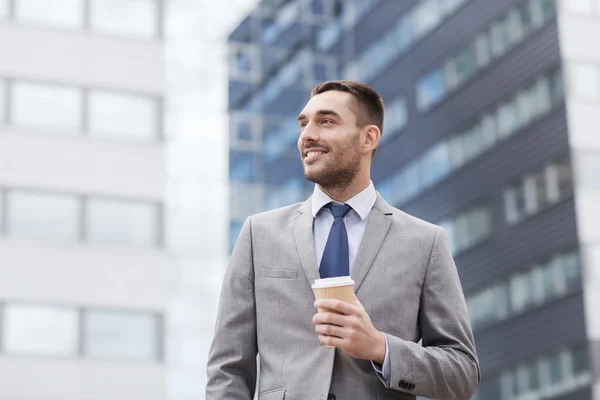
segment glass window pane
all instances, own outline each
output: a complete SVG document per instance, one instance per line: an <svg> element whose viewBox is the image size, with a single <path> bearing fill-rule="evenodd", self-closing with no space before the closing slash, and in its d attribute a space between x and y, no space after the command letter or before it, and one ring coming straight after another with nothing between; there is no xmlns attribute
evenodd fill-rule
<svg viewBox="0 0 600 400"><path fill-rule="evenodd" d="M519 274L511 278L510 285L511 304L511 308L513 312L518 313L524 310L528 306L529 306L532 300L532 288L530 276L527 272L522 274Z"/></svg>
<svg viewBox="0 0 600 400"><path fill-rule="evenodd" d="M31 238L56 239L75 241L80 238L80 200L74 196L43 193L9 191L6 196L7 206L7 233L14 236Z"/></svg>
<svg viewBox="0 0 600 400"><path fill-rule="evenodd" d="M543 300L546 301L555 297L558 293L558 288L557 283L556 272L553 261L545 264L541 268L541 283L543 295Z"/></svg>
<svg viewBox="0 0 600 400"><path fill-rule="evenodd" d="M83 0L17 0L15 3L15 18L18 20L40 24L71 28L83 28L84 15Z"/></svg>
<svg viewBox="0 0 600 400"><path fill-rule="evenodd" d="M556 384L556 385L560 384L563 379L563 375L562 358L560 353L549 358L548 361L549 380L552 384Z"/></svg>
<svg viewBox="0 0 600 400"><path fill-rule="evenodd" d="M445 96L444 73L442 69L439 69L428 74L419 80L417 84L417 95L419 108L422 110L426 110L441 100Z"/></svg>
<svg viewBox="0 0 600 400"><path fill-rule="evenodd" d="M437 0L426 0L420 4L417 5L412 14L412 19L414 31L417 37L423 36L436 26L442 17L440 8Z"/></svg>
<svg viewBox="0 0 600 400"><path fill-rule="evenodd" d="M154 0L91 0L90 8L91 22L91 29L102 32L152 38L158 36L158 3Z"/></svg>
<svg viewBox="0 0 600 400"><path fill-rule="evenodd" d="M0 125L4 124L6 117L6 82L2 80L0 80Z"/></svg>
<svg viewBox="0 0 600 400"><path fill-rule="evenodd" d="M563 197L572 191L572 186L571 167L570 160L565 160L556 164L558 179L559 193L560 197Z"/></svg>
<svg viewBox="0 0 600 400"><path fill-rule="evenodd" d="M458 84L462 82L469 78L476 70L478 66L478 60L476 43L472 42L470 46L463 50L455 56L455 71L457 75Z"/></svg>
<svg viewBox="0 0 600 400"><path fill-rule="evenodd" d="M86 234L89 241L100 244L149 247L159 245L159 214L157 206L151 203L142 203L102 199L89 199L86 216Z"/></svg>
<svg viewBox="0 0 600 400"><path fill-rule="evenodd" d="M94 136L117 137L121 137L138 140L149 140L156 139L158 131L158 120L157 115L159 111L156 99L139 96L100 92L95 92L90 94L89 98L90 116L89 127L90 133Z"/></svg>
<svg viewBox="0 0 600 400"><path fill-rule="evenodd" d="M42 306L9 304L4 307L3 349L8 353L35 355L76 355L78 347L78 329L79 325L77 311L73 309Z"/></svg>
<svg viewBox="0 0 600 400"><path fill-rule="evenodd" d="M84 354L89 357L143 360L157 360L160 356L160 348L159 341L161 337L160 326L157 316L150 314L141 314L121 312L99 311L90 311L85 314L84 331Z"/></svg>
<svg viewBox="0 0 600 400"><path fill-rule="evenodd" d="M587 373L589 370L589 357L588 350L586 345L582 345L577 347L572 350L572 363L573 363L572 367L573 375L576 376Z"/></svg>
<svg viewBox="0 0 600 400"><path fill-rule="evenodd" d="M12 114L11 123L24 126L35 126L47 128L65 128L71 131L80 129L81 125L81 92L77 89L52 85L37 84L21 82L15 82L12 86Z"/></svg>
<svg viewBox="0 0 600 400"><path fill-rule="evenodd" d="M512 135L517 130L519 126L519 122L517 116L517 111L514 102L507 102L499 107L497 111L497 121L498 133L499 137L503 138Z"/></svg>
<svg viewBox="0 0 600 400"><path fill-rule="evenodd" d="M565 279L565 283L567 288L577 287L580 283L580 274L579 255L577 251L575 251L570 253L564 254L562 258L563 268L563 275Z"/></svg>

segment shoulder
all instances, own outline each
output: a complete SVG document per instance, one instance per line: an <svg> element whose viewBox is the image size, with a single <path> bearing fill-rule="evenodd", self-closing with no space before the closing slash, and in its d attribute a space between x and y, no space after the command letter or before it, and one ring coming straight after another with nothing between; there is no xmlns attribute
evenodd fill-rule
<svg viewBox="0 0 600 400"><path fill-rule="evenodd" d="M443 230L440 226L416 217L390 205L379 195L374 207L389 217L392 221L393 226L403 232L403 235L415 236L419 238L433 240Z"/></svg>
<svg viewBox="0 0 600 400"><path fill-rule="evenodd" d="M296 203L286 206L252 215L248 219L253 227L258 226L281 226L286 222L300 215L303 208L307 208L307 202L310 204L308 199L307 201ZM308 207L308 212L310 212L310 208Z"/></svg>

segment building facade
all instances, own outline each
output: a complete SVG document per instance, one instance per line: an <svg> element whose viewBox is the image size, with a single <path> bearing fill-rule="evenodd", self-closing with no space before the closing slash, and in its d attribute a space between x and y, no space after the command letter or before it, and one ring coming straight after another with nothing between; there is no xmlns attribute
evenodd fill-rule
<svg viewBox="0 0 600 400"><path fill-rule="evenodd" d="M369 83L382 94L387 108L382 142L373 163L372 176L376 189L393 205L413 215L443 226L448 234L465 293L484 376L477 400L563 399L600 400L600 314L595 310L600 304L600 141L595 133L600 96L600 51L593 41L600 36L600 2L591 0L565 1L543 0L414 0L401 2L394 0L264 0L230 35L229 109L230 113L230 249L247 215L305 199L313 186L303 178L296 146L299 131L296 118L316 83L331 79L355 79Z"/></svg>
<svg viewBox="0 0 600 400"><path fill-rule="evenodd" d="M159 0L138 1L74 0L53 1L31 0L0 0L0 398L24 400L62 399L163 400L167 398L164 337L174 264L173 256L166 250L164 229L165 169L163 116L165 85L163 42L163 2Z"/></svg>

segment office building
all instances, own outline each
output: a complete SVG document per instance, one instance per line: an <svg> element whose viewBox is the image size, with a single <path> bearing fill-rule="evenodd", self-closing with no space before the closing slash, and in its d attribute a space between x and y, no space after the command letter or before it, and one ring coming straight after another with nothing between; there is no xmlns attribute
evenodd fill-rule
<svg viewBox="0 0 600 400"><path fill-rule="evenodd" d="M366 81L382 94L387 108L382 140L371 170L376 189L393 205L413 215L443 226L448 234L468 304L484 378L476 398L480 400L539 399L600 400L600 236L600 140L595 132L600 108L600 51L594 42L600 35L600 2L593 0L501 0L492 2L484 0L353 0L264 0L230 35L229 109L230 113L230 249L247 215L306 199L313 186L303 178L296 146L299 130L295 119L316 83L334 78Z"/></svg>
<svg viewBox="0 0 600 400"><path fill-rule="evenodd" d="M165 247L164 217L165 177L163 112L165 89L163 43L163 2L159 0L71 0L53 1L31 0L0 0L0 398L23 400L59 399L70 400L163 400L167 398L164 336L175 261Z"/></svg>

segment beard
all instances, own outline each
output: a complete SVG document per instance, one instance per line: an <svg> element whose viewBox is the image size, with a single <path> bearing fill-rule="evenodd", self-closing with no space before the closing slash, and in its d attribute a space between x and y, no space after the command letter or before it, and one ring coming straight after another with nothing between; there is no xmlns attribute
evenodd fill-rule
<svg viewBox="0 0 600 400"><path fill-rule="evenodd" d="M320 161L321 165L315 166L307 166L303 164L304 170L304 175L306 179L317 184L326 189L337 189L347 187L352 183L358 174L360 169L361 157L359 145L360 133L358 132L346 147L333 151L329 151L325 156L327 160Z"/></svg>

